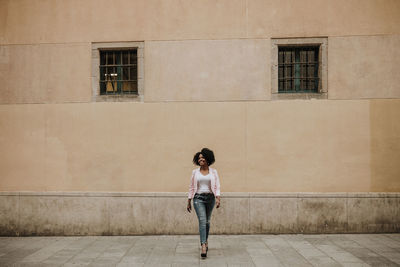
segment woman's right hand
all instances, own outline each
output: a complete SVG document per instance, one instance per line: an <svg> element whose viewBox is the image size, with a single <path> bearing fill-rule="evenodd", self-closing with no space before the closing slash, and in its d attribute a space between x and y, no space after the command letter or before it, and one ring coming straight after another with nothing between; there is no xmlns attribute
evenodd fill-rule
<svg viewBox="0 0 400 267"><path fill-rule="evenodd" d="M187 206L187 211L190 213L192 209L190 200L189 199Z"/></svg>

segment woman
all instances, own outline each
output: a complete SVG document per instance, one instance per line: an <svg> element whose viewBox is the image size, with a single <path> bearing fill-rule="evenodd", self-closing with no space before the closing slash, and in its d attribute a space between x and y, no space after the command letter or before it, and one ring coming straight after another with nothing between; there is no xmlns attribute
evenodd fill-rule
<svg viewBox="0 0 400 267"><path fill-rule="evenodd" d="M193 163L199 166L201 166L192 172L191 180L188 197L187 211L191 212L192 209L191 204L191 199L193 199L193 204L198 218L201 248L201 257L204 258L207 256L208 246L208 238L210 226L211 213L215 203L218 209L220 205L220 184L218 174L216 170L210 167L215 161L214 152L205 147L201 151L194 154Z"/></svg>

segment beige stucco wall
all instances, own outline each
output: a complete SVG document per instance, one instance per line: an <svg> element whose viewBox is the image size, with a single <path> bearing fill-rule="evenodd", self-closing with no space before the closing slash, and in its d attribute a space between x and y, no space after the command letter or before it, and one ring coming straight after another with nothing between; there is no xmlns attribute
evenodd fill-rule
<svg viewBox="0 0 400 267"><path fill-rule="evenodd" d="M164 101L210 101L267 100L271 98L270 90L271 86L270 44L271 38L306 37L328 37L328 99L396 98L400 96L399 77L397 70L400 54L397 48L400 44L400 4L397 0L335 1L286 1L232 0L199 2L195 1L130 1L124 0L114 1L112 5L105 1L46 1L0 0L0 81L2 85L0 97L0 103L38 103L91 102L91 69L97 67L90 64L90 48L92 42L145 41L145 101L151 102Z"/></svg>
<svg viewBox="0 0 400 267"><path fill-rule="evenodd" d="M187 190L193 154L205 145L215 150L224 192L313 192L400 191L399 147L400 79L397 71L400 60L400 2L396 0L263 1L259 0L185 1L143 0L139 1L117 0L60 1L0 0L0 191L69 191L183 192ZM271 100L271 38L328 37L328 100ZM91 56L92 42L144 41L144 102L92 103Z"/></svg>
<svg viewBox="0 0 400 267"><path fill-rule="evenodd" d="M88 102L91 98L91 92L90 88L91 82L91 55L90 53L91 45L87 43L79 43L75 44L56 44L12 45L0 46L0 74L1 92L0 103L52 103L75 102Z"/></svg>
<svg viewBox="0 0 400 267"><path fill-rule="evenodd" d="M175 41L146 41L144 47L145 54L144 59L145 76L144 97L145 102L174 101L222 101L267 100L271 99L271 39L242 39L240 40L197 40ZM0 81L2 85L0 99L0 103L43 103L90 102L92 93L91 86L91 68L98 68L91 65L91 43L74 43L70 44L6 45L0 45ZM400 98L400 77L397 70L400 59L400 35L328 37L328 99Z"/></svg>
<svg viewBox="0 0 400 267"><path fill-rule="evenodd" d="M260 37L265 36L282 37L293 36L291 37L304 36L310 37L319 36L331 36L381 34L394 34L400 31L398 25L400 21L398 14L400 10L400 3L395 0L382 1L370 0L338 0L319 1L317 0L295 1L287 0L282 1L278 0L249 0L247 5L248 29L248 36Z"/></svg>
<svg viewBox="0 0 400 267"><path fill-rule="evenodd" d="M145 101L217 101L252 100L265 100L270 98L270 41L266 39L258 39L244 40L211 40L175 41L145 42L145 71L146 75L145 84Z"/></svg>
<svg viewBox="0 0 400 267"><path fill-rule="evenodd" d="M328 65L328 69L329 99L349 99L372 98L400 98L400 77L399 72L400 52L398 48L400 45L400 35L383 35L379 36L365 36L335 37L329 38Z"/></svg>
<svg viewBox="0 0 400 267"><path fill-rule="evenodd" d="M43 42L47 43L62 42L118 41L127 40L132 41L149 40L215 38L229 38L237 36L245 37L246 33L246 2L242 0L224 0L216 2L212 0L200 1L184 1L174 0L170 1L154 0L118 0L111 3L106 0L39 1L21 0L13 1L2 0L2 6L8 10L6 19L7 27L4 39L4 43L32 43Z"/></svg>
<svg viewBox="0 0 400 267"><path fill-rule="evenodd" d="M191 159L194 153L205 145L215 150L217 159L216 167L220 173L224 192L283 191L325 192L348 191L400 191L398 157L400 100L347 101L313 100L287 101L212 103L118 103L14 105L0 105L1 132L0 137L0 148L2 152L0 163L0 188L11 191L28 190L84 191L183 192L187 191L192 166ZM381 130L382 126L389 131Z"/></svg>
<svg viewBox="0 0 400 267"><path fill-rule="evenodd" d="M336 102L323 100L305 101L276 101L266 104L261 102L248 105L247 126L247 147L246 151L248 168L246 174L249 191L259 188L263 191L318 191L374 191L370 184L370 171L368 167L370 163L369 138L369 106L367 101L350 101Z"/></svg>
<svg viewBox="0 0 400 267"><path fill-rule="evenodd" d="M370 147L371 155L371 186L382 191L389 191L393 188L399 188L398 185L400 181L400 170L399 166L400 158L400 125L399 121L400 115L400 108L398 105L398 100L382 101L374 100L370 102L370 121L371 143Z"/></svg>
<svg viewBox="0 0 400 267"><path fill-rule="evenodd" d="M108 0L62 1L1 0L0 4L2 17L0 27L1 39L2 44L20 44L45 43L121 41L199 39L252 38L299 36L331 36L381 34L398 34L400 21L400 3L396 0L351 0L328 0L324 1L314 0L299 1L283 0L222 0L218 1L210 0L203 1L157 0L117 0L110 4Z"/></svg>

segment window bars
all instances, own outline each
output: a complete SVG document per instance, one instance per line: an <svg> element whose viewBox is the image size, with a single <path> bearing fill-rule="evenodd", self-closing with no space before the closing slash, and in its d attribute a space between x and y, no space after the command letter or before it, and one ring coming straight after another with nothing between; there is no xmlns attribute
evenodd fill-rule
<svg viewBox="0 0 400 267"><path fill-rule="evenodd" d="M138 94L138 78L137 55L137 48L130 48L132 49L110 50L100 50L100 94L105 95Z"/></svg>
<svg viewBox="0 0 400 267"><path fill-rule="evenodd" d="M278 93L297 93L301 92L308 93L318 93L320 80L319 73L319 46L308 46L304 47L294 46L292 47L285 46L279 47L278 54Z"/></svg>

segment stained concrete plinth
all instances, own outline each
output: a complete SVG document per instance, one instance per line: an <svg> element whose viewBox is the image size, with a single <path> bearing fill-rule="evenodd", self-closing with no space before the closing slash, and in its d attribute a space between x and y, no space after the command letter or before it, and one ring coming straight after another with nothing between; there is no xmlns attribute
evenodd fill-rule
<svg viewBox="0 0 400 267"><path fill-rule="evenodd" d="M32 192L1 192L0 197L0 235L9 236L61 235L69 236L80 235L132 235L155 234L194 234L198 233L196 212L187 213L186 208L187 200L186 193L125 193L51 192L42 193ZM217 234L319 233L381 233L400 232L400 193L224 193L221 199L221 208L213 210L212 223L212 231Z"/></svg>

